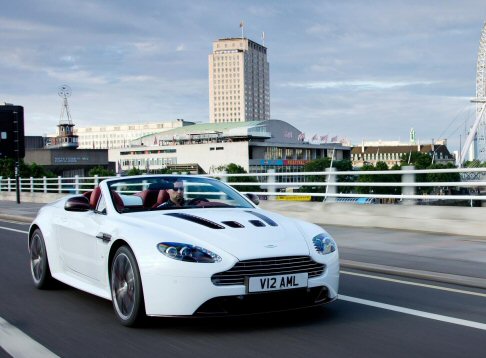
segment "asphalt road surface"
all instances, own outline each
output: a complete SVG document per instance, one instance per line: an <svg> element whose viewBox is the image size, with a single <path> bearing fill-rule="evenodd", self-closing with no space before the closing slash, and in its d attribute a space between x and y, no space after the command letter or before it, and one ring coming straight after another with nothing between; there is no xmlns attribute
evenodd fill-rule
<svg viewBox="0 0 486 358"><path fill-rule="evenodd" d="M1 221L0 226L0 321L9 323L0 324L0 357L5 357L17 340L19 345L13 356L47 356L51 354L63 357L251 357L486 357L486 291L355 271L342 271L339 300L321 308L268 315L235 318L187 319L164 318L150 319L143 328L132 329L123 327L116 321L110 302L60 284L54 289L45 292L35 289L31 281L25 232L29 225ZM18 331L22 337L8 335L13 329ZM344 250L341 258L347 258Z"/></svg>

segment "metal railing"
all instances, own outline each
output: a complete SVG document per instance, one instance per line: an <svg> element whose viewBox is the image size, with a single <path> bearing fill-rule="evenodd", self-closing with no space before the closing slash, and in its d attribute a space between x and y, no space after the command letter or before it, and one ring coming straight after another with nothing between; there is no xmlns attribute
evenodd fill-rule
<svg viewBox="0 0 486 358"><path fill-rule="evenodd" d="M430 182L431 181L417 182L415 177L420 174L475 173L475 178L484 178L486 174L486 168L455 168L451 169L436 169L418 170L412 169L377 171L339 171L330 170L315 172L291 172L277 173L270 170L266 173L234 174L222 174L203 175L210 177L216 177L243 192L248 192L248 187L252 188L251 192L272 200L278 197L309 197L320 200L334 201L338 198L343 202L356 200L361 198L374 199L387 199L397 201L405 200L411 203L416 200L486 200L486 195L480 195L486 188L486 181L482 180L468 181L463 178L458 181ZM20 178L20 192L78 194L96 187L100 181L109 177L84 177L78 176L66 178L60 176L56 178ZM0 183L0 191L12 192L16 191L16 185L15 178L1 178ZM400 189L400 193L385 194L374 192L376 188L393 188ZM380 181L380 176L395 175L400 177L401 181ZM358 178L363 175L376 176L378 180L371 182L360 182ZM466 194L452 195L446 192L453 188L462 188L462 191L470 191ZM432 188L431 193L427 194L416 194L417 188ZM368 193L358 193L360 187L370 188ZM252 181L233 181L237 178L249 178L256 179ZM281 181L290 177L298 177L300 181ZM351 181L340 181L344 177ZM376 202L370 199L366 202Z"/></svg>

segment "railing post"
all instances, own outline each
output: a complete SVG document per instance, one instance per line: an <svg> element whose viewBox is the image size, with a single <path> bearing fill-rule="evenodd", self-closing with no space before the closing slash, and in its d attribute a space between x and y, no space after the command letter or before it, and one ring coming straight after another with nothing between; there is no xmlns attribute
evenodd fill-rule
<svg viewBox="0 0 486 358"><path fill-rule="evenodd" d="M222 176L220 179L222 182L227 183L228 183L228 177L226 176ZM224 171L220 174L228 174L226 173L228 172Z"/></svg>
<svg viewBox="0 0 486 358"><path fill-rule="evenodd" d="M34 178L32 177L30 177L30 192L33 193L34 191Z"/></svg>
<svg viewBox="0 0 486 358"><path fill-rule="evenodd" d="M75 194L79 194L79 175L75 175Z"/></svg>
<svg viewBox="0 0 486 358"><path fill-rule="evenodd" d="M7 181L7 189L9 193L11 190L11 178L8 178Z"/></svg>
<svg viewBox="0 0 486 358"><path fill-rule="evenodd" d="M43 180L43 192L46 193L47 193L47 179L44 175Z"/></svg>
<svg viewBox="0 0 486 358"><path fill-rule="evenodd" d="M413 173L409 174L402 174L402 183L415 183L415 175L416 174ZM416 190L414 186L403 186L402 189L402 195L415 195ZM416 204L416 200L412 199L403 199L402 203L404 204L402 205L414 205ZM413 166L404 166L400 169L405 170L413 170L416 168Z"/></svg>
<svg viewBox="0 0 486 358"><path fill-rule="evenodd" d="M267 192L276 192L276 187L275 183L276 183L275 169L268 169L267 172L269 174L267 178L267 184L269 184L267 187ZM275 200L277 199L276 196L268 195L267 196L267 200Z"/></svg>
<svg viewBox="0 0 486 358"><path fill-rule="evenodd" d="M328 203L332 202L336 202L336 197L327 197L328 194L336 194L337 192L337 186L333 185L328 185L331 183L335 183L336 181L336 176L335 174L331 174L332 172L336 172L336 168L332 167L328 168L324 170L329 173L326 177L326 183L327 181L326 190L326 195L324 198L324 202Z"/></svg>
<svg viewBox="0 0 486 358"><path fill-rule="evenodd" d="M94 188L95 188L97 187L99 183L99 179L98 175L95 175L94 178Z"/></svg>
<svg viewBox="0 0 486 358"><path fill-rule="evenodd" d="M58 176L58 192L61 193L62 193L62 181L61 176Z"/></svg>

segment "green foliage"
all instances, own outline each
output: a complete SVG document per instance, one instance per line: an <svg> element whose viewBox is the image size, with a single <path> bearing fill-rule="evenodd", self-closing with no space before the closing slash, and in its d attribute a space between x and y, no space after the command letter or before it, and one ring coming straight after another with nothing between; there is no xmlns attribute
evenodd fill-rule
<svg viewBox="0 0 486 358"><path fill-rule="evenodd" d="M406 154L402 155L401 162L401 166L413 165L416 169L427 169L432 163L432 158L429 154L420 152L413 152L410 154Z"/></svg>
<svg viewBox="0 0 486 358"><path fill-rule="evenodd" d="M400 182L401 180L401 175L393 174L369 175L364 174L358 176L358 182L381 182L385 183ZM373 193L376 194L400 194L402 188L398 187L356 187L356 193L367 194ZM375 166L369 164L362 167L360 171L388 171L388 165L382 161L378 161ZM400 168L398 166L394 166L391 170L396 170Z"/></svg>
<svg viewBox="0 0 486 358"><path fill-rule="evenodd" d="M304 172L323 172L331 166L331 158L325 157L308 162L304 166ZM338 171L352 171L352 162L349 160L341 160L339 161L333 161L332 166ZM318 192L326 192L326 186L306 186L299 191L303 192L307 192L311 193ZM324 175L312 175L310 176L306 176L306 182L325 182L328 176ZM337 177L337 182L353 182L355 179L353 175L342 175ZM347 186L343 187L338 187L338 192L345 193L349 192L351 188Z"/></svg>
<svg viewBox="0 0 486 358"><path fill-rule="evenodd" d="M126 176L131 176L140 175L144 173L143 171L137 168L133 167L126 173L128 175Z"/></svg>
<svg viewBox="0 0 486 358"><path fill-rule="evenodd" d="M464 163L464 167L470 168L485 167L486 167L486 162L481 162L478 160L475 160L471 161L467 161Z"/></svg>
<svg viewBox="0 0 486 358"><path fill-rule="evenodd" d="M247 173L243 167L234 163L231 163L227 165L219 168L219 170L223 169L228 174L245 174ZM227 177L227 183L244 182L242 183L251 182L257 182L258 180L254 177ZM238 185L234 188L242 192L260 192L260 187L253 185Z"/></svg>
<svg viewBox="0 0 486 358"><path fill-rule="evenodd" d="M115 176L116 174L114 171L106 169L100 166L98 166L93 168L88 172L88 176L93 177L96 175L100 177L106 177Z"/></svg>
<svg viewBox="0 0 486 358"><path fill-rule="evenodd" d="M34 177L32 178L52 177L56 177L53 173L34 163L26 165L23 160L20 160L19 165L19 173L20 177L25 178ZM4 178L15 178L15 160L11 158L0 159L0 175Z"/></svg>
<svg viewBox="0 0 486 358"><path fill-rule="evenodd" d="M426 174L426 181L429 182L458 182L461 180L460 175L459 173L430 173ZM436 164L430 165L428 169L444 169L455 168L455 166L451 163L449 163L445 165L443 164Z"/></svg>

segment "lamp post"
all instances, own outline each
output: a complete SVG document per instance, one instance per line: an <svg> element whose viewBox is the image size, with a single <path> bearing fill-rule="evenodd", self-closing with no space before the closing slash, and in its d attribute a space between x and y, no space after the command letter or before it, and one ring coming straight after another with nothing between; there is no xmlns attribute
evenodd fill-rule
<svg viewBox="0 0 486 358"><path fill-rule="evenodd" d="M15 117L15 122L14 120L16 130L15 131L15 137L16 147L15 151L16 153L15 164L15 168L16 190L16 198L17 204L20 204L20 175L19 171L20 161L19 137L19 128L18 113L19 112L15 111L13 113Z"/></svg>

